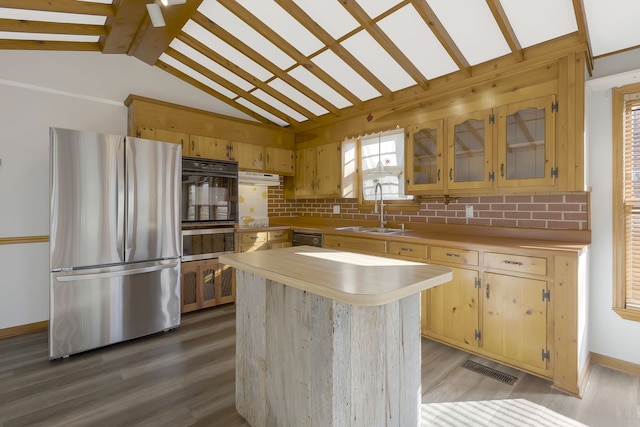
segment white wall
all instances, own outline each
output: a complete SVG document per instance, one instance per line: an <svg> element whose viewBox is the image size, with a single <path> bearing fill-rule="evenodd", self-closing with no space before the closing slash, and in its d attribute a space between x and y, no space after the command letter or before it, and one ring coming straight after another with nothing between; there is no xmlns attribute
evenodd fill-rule
<svg viewBox="0 0 640 427"><path fill-rule="evenodd" d="M123 102L130 93L246 119L252 119L155 67L151 67L132 57L124 55L105 55L95 52L32 52L0 50L0 213L0 238L49 235L49 137L48 130L50 126L124 134L127 128L127 110ZM48 260L48 243L0 245L0 329L46 320L49 316Z"/></svg>
<svg viewBox="0 0 640 427"><path fill-rule="evenodd" d="M590 293L589 335L590 351L634 363L640 364L640 322L634 322L622 319L612 309L612 281L613 277L612 240L612 106L611 88L640 81L640 52L629 52L596 60L593 78L588 81L586 94L587 114L586 128L589 171L588 183L592 188L590 207L592 238L590 261Z"/></svg>

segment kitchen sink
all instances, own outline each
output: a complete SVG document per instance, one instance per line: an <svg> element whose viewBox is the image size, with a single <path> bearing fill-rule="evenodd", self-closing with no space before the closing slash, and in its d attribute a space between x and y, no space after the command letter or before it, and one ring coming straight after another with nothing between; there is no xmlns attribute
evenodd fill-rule
<svg viewBox="0 0 640 427"><path fill-rule="evenodd" d="M351 226L344 227L339 227L335 230L344 231L362 232L367 233L391 234L405 231L402 229L391 228L373 227Z"/></svg>

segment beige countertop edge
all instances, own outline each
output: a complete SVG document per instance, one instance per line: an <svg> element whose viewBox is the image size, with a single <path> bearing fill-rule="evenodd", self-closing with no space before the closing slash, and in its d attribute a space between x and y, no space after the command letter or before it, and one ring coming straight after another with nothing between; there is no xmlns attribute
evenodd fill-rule
<svg viewBox="0 0 640 427"><path fill-rule="evenodd" d="M306 280L302 280L298 278L289 276L275 271L262 268L249 263L234 258L241 254L235 254L233 255L223 255L219 257L219 262L244 271L305 291L351 305L362 306L379 306L387 304L436 286L449 281L453 279L453 275L450 270L446 273L417 282L389 292L377 294L355 294L331 288Z"/></svg>

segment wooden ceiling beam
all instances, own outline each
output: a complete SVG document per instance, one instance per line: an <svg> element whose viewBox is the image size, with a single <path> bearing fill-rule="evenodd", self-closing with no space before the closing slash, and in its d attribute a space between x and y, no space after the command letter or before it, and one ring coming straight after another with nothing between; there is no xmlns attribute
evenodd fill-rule
<svg viewBox="0 0 640 427"><path fill-rule="evenodd" d="M264 117L241 105L209 87L196 80L162 61L158 61L155 65L159 68L190 84L195 87L242 112L264 124L278 125L270 121Z"/></svg>
<svg viewBox="0 0 640 427"><path fill-rule="evenodd" d="M275 76L288 84L295 89L323 107L337 115L336 108L318 95L314 93L309 93L310 90L259 53L231 34L199 12L196 12L192 18L195 22L255 62L269 71ZM291 108L311 119L317 117L314 113L285 96L278 99Z"/></svg>
<svg viewBox="0 0 640 427"><path fill-rule="evenodd" d="M411 0L411 3L439 41L465 76L471 76L471 66L435 14L425 0Z"/></svg>
<svg viewBox="0 0 640 427"><path fill-rule="evenodd" d="M326 72L313 64L308 58L299 52L296 48L265 24L234 0L219 0L220 3L255 30L296 61L298 65L302 66L335 91L354 105L362 103L356 96ZM335 115L339 115L339 110L324 107Z"/></svg>
<svg viewBox="0 0 640 427"><path fill-rule="evenodd" d="M503 8L499 0L486 0L487 4L489 7L511 51L518 61L524 61L524 52L519 42Z"/></svg>
<svg viewBox="0 0 640 427"><path fill-rule="evenodd" d="M165 53L211 80L214 81L239 96L248 100L259 107L284 121L289 123L292 125L299 125L300 123L296 120L256 97L203 66L180 52L170 47Z"/></svg>
<svg viewBox="0 0 640 427"><path fill-rule="evenodd" d="M417 84L425 90L428 90L428 80L422 73L406 56L384 32L355 1L342 1L341 3L343 6L376 41L393 59L397 63L402 67Z"/></svg>
<svg viewBox="0 0 640 427"><path fill-rule="evenodd" d="M578 33L581 40L587 45L586 56L586 61L589 75L592 75L594 64L594 59L592 51L590 42L589 31L587 23L585 10L583 0L572 0L574 9L575 16L578 28Z"/></svg>
<svg viewBox="0 0 640 427"><path fill-rule="evenodd" d="M112 4L108 4L96 3L72 0L0 0L0 7L5 8L19 9L41 11L65 13L93 15L98 16L115 16L115 10Z"/></svg>
<svg viewBox="0 0 640 427"><path fill-rule="evenodd" d="M15 32L47 34L56 34L79 35L98 36L105 35L106 31L105 27L101 25L80 24L66 23L57 23L37 21L9 19L4 19L0 18L0 31L7 32Z"/></svg>
<svg viewBox="0 0 640 427"><path fill-rule="evenodd" d="M389 99L393 96L391 90L373 74L370 70L357 60L354 56L304 12L293 0L274 0L276 2L316 37L330 50L334 53L374 88L385 98ZM320 50L317 54L325 50Z"/></svg>
<svg viewBox="0 0 640 427"><path fill-rule="evenodd" d="M38 50L61 51L101 51L100 45L96 42L78 42L56 41L24 40L6 39L0 39L0 50Z"/></svg>

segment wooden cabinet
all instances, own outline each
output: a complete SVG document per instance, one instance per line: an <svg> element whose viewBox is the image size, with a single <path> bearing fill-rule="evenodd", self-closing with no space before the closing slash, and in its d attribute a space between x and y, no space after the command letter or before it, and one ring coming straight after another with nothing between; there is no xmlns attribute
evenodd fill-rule
<svg viewBox="0 0 640 427"><path fill-rule="evenodd" d="M217 259L187 262L182 263L181 268L181 312L188 312L217 305L235 301L235 281L232 268L223 264L219 264Z"/></svg>
<svg viewBox="0 0 640 427"><path fill-rule="evenodd" d="M238 162L238 166L240 170L260 171L264 171L265 167L264 159L265 160L264 147L260 145L246 143L230 142L231 157Z"/></svg>
<svg viewBox="0 0 640 427"><path fill-rule="evenodd" d="M361 253L377 255L386 253L387 242L383 240L377 240L364 237L353 237L349 236L324 234L323 239L323 247L356 252Z"/></svg>
<svg viewBox="0 0 640 427"><path fill-rule="evenodd" d="M251 252L259 250L263 250L274 249L291 246L291 230L287 229L285 230L279 230L242 232L238 232L239 236L240 247L239 252Z"/></svg>
<svg viewBox="0 0 640 427"><path fill-rule="evenodd" d="M498 152L496 164L497 175L496 179L498 187L512 188L517 187L553 187L557 174L556 164L555 123L555 113L557 106L554 96L548 96L511 104L498 108Z"/></svg>
<svg viewBox="0 0 640 427"><path fill-rule="evenodd" d="M284 149L275 147L264 147L264 157L265 155L264 169L266 172L290 176L294 174L294 154L293 150Z"/></svg>
<svg viewBox="0 0 640 427"><path fill-rule="evenodd" d="M182 145L182 155L185 156L189 155L189 139L187 133L176 132L144 126L139 126L136 132L136 136L140 138L155 140L173 143Z"/></svg>
<svg viewBox="0 0 640 427"><path fill-rule="evenodd" d="M192 157L197 157L209 159L228 160L234 160L233 156L231 152L231 148L228 140L196 135L189 135L189 155Z"/></svg>
<svg viewBox="0 0 640 427"><path fill-rule="evenodd" d="M410 126L407 132L406 163L405 171L407 180L406 193L411 194L480 194L506 192L558 191L558 157L556 139L556 113L559 108L554 94L512 103L425 123ZM442 149L442 140L446 141L446 149Z"/></svg>
<svg viewBox="0 0 640 427"><path fill-rule="evenodd" d="M446 188L453 191L459 189L477 189L490 188L492 184L493 136L493 112L489 109L453 117L447 119L447 165Z"/></svg>
<svg viewBox="0 0 640 427"><path fill-rule="evenodd" d="M553 373L548 365L551 344L548 339L550 329L548 303L550 294L548 273L550 260L546 257L488 251L483 253L483 264L479 265L480 252L472 249L440 247L433 246L431 250L430 262L448 266L453 269L454 280L426 291L422 329L424 335L471 351L478 351L483 355L539 375L551 377Z"/></svg>
<svg viewBox="0 0 640 427"><path fill-rule="evenodd" d="M295 198L313 198L342 197L341 188L341 170L342 160L340 143L330 143L324 145L296 150L295 161L294 181L295 185L294 194Z"/></svg>
<svg viewBox="0 0 640 427"><path fill-rule="evenodd" d="M405 162L406 182L406 193L411 194L418 192L434 190L444 190L443 152L444 148L443 120L437 120L412 126L407 133L407 141L405 154L406 158Z"/></svg>

